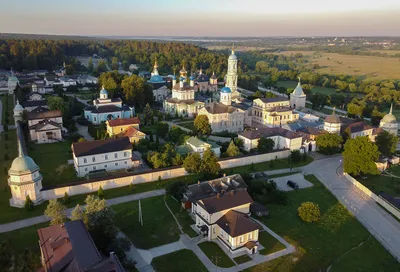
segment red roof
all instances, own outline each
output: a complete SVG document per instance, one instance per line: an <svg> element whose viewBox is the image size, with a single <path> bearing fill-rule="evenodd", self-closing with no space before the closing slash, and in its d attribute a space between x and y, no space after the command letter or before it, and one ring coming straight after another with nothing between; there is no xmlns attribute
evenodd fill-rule
<svg viewBox="0 0 400 272"><path fill-rule="evenodd" d="M108 123L110 127L118 126L129 125L140 124L140 119L137 117L131 117L133 118L118 119L108 120Z"/></svg>

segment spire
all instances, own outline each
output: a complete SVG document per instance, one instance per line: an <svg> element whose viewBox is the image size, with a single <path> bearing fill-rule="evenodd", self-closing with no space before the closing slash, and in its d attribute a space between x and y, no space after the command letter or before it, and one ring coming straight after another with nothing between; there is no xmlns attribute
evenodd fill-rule
<svg viewBox="0 0 400 272"><path fill-rule="evenodd" d="M392 114L392 110L393 104L392 102L391 105L390 109L389 114Z"/></svg>
<svg viewBox="0 0 400 272"><path fill-rule="evenodd" d="M102 86L102 90L104 90L105 89L103 84Z"/></svg>
<svg viewBox="0 0 400 272"><path fill-rule="evenodd" d="M155 58L154 69L157 69L158 67L157 58Z"/></svg>
<svg viewBox="0 0 400 272"><path fill-rule="evenodd" d="M24 153L23 152L21 143L19 139L18 140L17 142L18 146L18 156L20 157L24 157Z"/></svg>
<svg viewBox="0 0 400 272"><path fill-rule="evenodd" d="M333 109L332 115L336 114L335 113L336 106L334 106Z"/></svg>
<svg viewBox="0 0 400 272"><path fill-rule="evenodd" d="M298 85L301 85L301 79L302 78L298 77Z"/></svg>
<svg viewBox="0 0 400 272"><path fill-rule="evenodd" d="M17 99L16 102L17 105L19 105L19 99Z"/></svg>
<svg viewBox="0 0 400 272"><path fill-rule="evenodd" d="M234 49L234 42L232 45L232 49L231 54L234 55L235 54Z"/></svg>
<svg viewBox="0 0 400 272"><path fill-rule="evenodd" d="M199 74L201 75L202 73L202 65L200 68Z"/></svg>

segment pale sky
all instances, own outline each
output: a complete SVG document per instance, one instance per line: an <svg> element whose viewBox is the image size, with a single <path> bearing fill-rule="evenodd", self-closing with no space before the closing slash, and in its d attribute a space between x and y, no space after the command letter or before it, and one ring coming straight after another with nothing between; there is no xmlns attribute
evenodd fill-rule
<svg viewBox="0 0 400 272"><path fill-rule="evenodd" d="M336 0L332 1L314 0L167 0L70 0L63 1L50 0L0 0L0 33L16 33L84 35L125 36L387 36L400 36L400 0Z"/></svg>

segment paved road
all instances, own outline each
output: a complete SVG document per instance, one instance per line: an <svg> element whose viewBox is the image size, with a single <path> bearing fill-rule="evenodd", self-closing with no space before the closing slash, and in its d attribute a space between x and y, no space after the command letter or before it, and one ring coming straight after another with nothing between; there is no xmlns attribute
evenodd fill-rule
<svg viewBox="0 0 400 272"><path fill-rule="evenodd" d="M85 105L86 106L92 106L86 102L88 101L83 99L82 99L78 97L74 94L70 93L65 93L66 96L72 97L76 97L77 101Z"/></svg>
<svg viewBox="0 0 400 272"><path fill-rule="evenodd" d="M75 122L76 126L78 130L78 133L84 137L87 141L91 141L95 139L89 134L88 130L88 126L85 126L81 125L77 122ZM79 117L77 116L74 117L75 121L77 121L75 120Z"/></svg>
<svg viewBox="0 0 400 272"><path fill-rule="evenodd" d="M397 221L388 213L380 207L374 201L370 199L361 191L350 183L347 179L343 177L343 173L341 163L342 157L337 157L327 158L315 161L307 166L303 167L303 173L313 174L335 195L337 199L351 211L356 217L383 246L395 257L400 261L400 223Z"/></svg>
<svg viewBox="0 0 400 272"><path fill-rule="evenodd" d="M22 228L34 225L45 222L50 221L50 219L43 215L41 216L33 217L13 222L0 225L0 233L2 233ZM165 189L158 189L160 190L155 190L142 193L134 194L115 198L106 200L108 205L114 205L128 202L151 197L163 195L165 194ZM67 214L69 217L71 213L73 208L67 209Z"/></svg>

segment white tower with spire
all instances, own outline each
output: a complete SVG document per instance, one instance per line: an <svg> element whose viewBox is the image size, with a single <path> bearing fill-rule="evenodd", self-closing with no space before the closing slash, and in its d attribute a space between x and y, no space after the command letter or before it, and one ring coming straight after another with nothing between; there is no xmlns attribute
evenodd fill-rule
<svg viewBox="0 0 400 272"><path fill-rule="evenodd" d="M18 79L14 74L13 70L11 67L10 76L8 79L8 91L10 95L14 94L15 89L16 89L19 84L19 80Z"/></svg>
<svg viewBox="0 0 400 272"><path fill-rule="evenodd" d="M304 108L305 108L306 100L306 96L301 86L300 76L299 78L298 76L299 82L298 80L298 84L294 91L290 94L290 104L293 109Z"/></svg>
<svg viewBox="0 0 400 272"><path fill-rule="evenodd" d="M158 68L157 58L156 60L155 58L155 62L153 68L153 73L152 71L151 76L155 75L159 75Z"/></svg>
<svg viewBox="0 0 400 272"><path fill-rule="evenodd" d="M234 93L237 91L238 76L237 65L238 61L237 56L236 56L234 51L234 47L232 45L232 49L231 54L228 59L228 68L226 78L226 82L225 86L230 88L231 92Z"/></svg>
<svg viewBox="0 0 400 272"><path fill-rule="evenodd" d="M396 118L392 113L393 104L391 104L390 110L388 114L387 114L381 119L379 127L392 134L397 136L398 132L398 123Z"/></svg>

